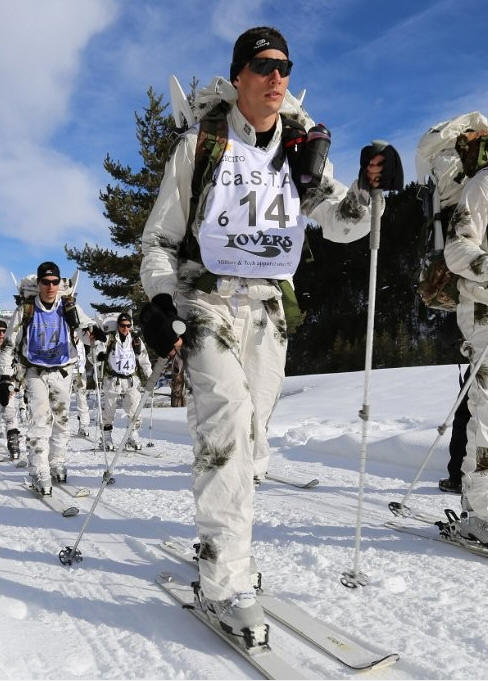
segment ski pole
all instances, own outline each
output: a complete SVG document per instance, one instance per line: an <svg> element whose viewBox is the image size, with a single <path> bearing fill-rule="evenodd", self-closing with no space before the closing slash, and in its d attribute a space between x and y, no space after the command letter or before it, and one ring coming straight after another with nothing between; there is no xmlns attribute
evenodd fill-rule
<svg viewBox="0 0 488 681"><path fill-rule="evenodd" d="M151 396L150 420L149 431L149 437L150 441L145 445L148 447L153 447L155 446L153 442L151 440L152 429L153 419L153 414L154 394L154 387Z"/></svg>
<svg viewBox="0 0 488 681"><path fill-rule="evenodd" d="M60 562L64 565L72 565L73 562L81 562L82 558L81 552L78 547L82 537L92 517L107 484L117 463L118 458L123 450L132 432L134 425L140 414L145 404L148 395L154 389L155 385L169 360L169 358L159 357L147 382L143 395L142 395L137 408L132 418L128 424L126 431L114 455L107 472L107 476L104 475L101 485L75 542L72 547L68 546L60 550L58 555ZM173 329L178 336L182 336L186 328L184 323L178 319L173 322Z"/></svg>
<svg viewBox="0 0 488 681"><path fill-rule="evenodd" d="M448 414L444 422L437 427L438 434L428 451L414 479L408 489L401 502L390 502L388 506L392 513L397 516L409 517L411 512L406 503L412 492L414 487L420 478L438 443L451 423L453 416L472 384L488 352L488 343L479 358L473 367L468 380L466 381L455 402Z"/></svg>
<svg viewBox="0 0 488 681"><path fill-rule="evenodd" d="M360 464L357 515L355 534L355 548L353 569L342 573L341 583L350 588L367 585L368 577L359 571L359 564L361 533L361 519L364 491L364 485L367 451L367 443L370 407L369 402L369 385L372 363L373 341L377 270L377 258L380 241L380 227L383 201L381 189L372 189L370 193L372 202L371 213L370 256L370 265L368 305L363 396L363 403L358 415L362 420L362 431L360 453Z"/></svg>

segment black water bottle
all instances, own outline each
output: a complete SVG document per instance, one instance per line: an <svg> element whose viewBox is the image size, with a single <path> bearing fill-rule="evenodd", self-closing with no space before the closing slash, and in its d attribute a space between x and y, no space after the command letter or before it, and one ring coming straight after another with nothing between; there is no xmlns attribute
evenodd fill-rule
<svg viewBox="0 0 488 681"><path fill-rule="evenodd" d="M309 129L302 151L300 170L300 183L304 188L315 187L319 186L328 154L331 142L331 133L321 122Z"/></svg>

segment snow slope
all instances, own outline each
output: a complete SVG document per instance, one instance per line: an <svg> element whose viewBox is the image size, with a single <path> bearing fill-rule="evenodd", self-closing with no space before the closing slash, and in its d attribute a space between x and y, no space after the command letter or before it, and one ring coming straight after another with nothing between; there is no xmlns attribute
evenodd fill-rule
<svg viewBox="0 0 488 681"><path fill-rule="evenodd" d="M370 585L353 591L340 584L341 571L352 568L356 511L361 422L357 415L362 401L363 373L288 377L268 433L273 451L269 471L302 479L320 478L319 487L302 491L268 481L257 491L254 551L267 590L281 593L312 613L386 652L400 652L401 660L392 668L367 674L370 679L480 679L488 677L486 561L452 546L391 531L382 524L392 518L386 504L401 499L451 407L457 392L457 366L440 366L373 371L371 386L371 418L361 550L361 570L369 575ZM78 566L62 567L57 558L60 548L74 543L92 500L80 499L80 516L68 519L53 513L20 486L25 473L7 462L0 463L0 679L257 679L259 674L165 595L153 581L159 570L177 571L188 581L194 576L191 567L180 567L157 548L162 537L177 537L189 543L195 538L191 489L191 452L184 409L154 408L153 428L149 434L149 409L145 409L142 435L156 444L141 454L122 455L115 475L117 484L107 488L80 544L83 560ZM271 639L308 678L352 678L356 674L272 625ZM441 441L412 496L411 504L439 514L444 507L459 508L459 497L439 493L436 481L445 474L449 431ZM70 469L72 482L90 488L96 495L104 467L103 455L88 442L73 437ZM121 439L125 422L120 411L114 440ZM70 506L74 500L58 490L54 492Z"/></svg>

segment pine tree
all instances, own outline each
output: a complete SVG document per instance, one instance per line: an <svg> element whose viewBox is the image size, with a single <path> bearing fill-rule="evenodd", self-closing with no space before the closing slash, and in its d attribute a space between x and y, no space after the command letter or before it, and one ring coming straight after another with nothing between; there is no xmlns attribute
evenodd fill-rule
<svg viewBox="0 0 488 681"><path fill-rule="evenodd" d="M92 279L94 287L113 303L92 304L97 311L102 312L131 308L136 317L146 298L140 282L141 242L143 228L156 199L166 163L175 135L175 124L172 116L164 114L169 104L163 103L163 95L157 96L151 87L147 92L148 104L141 114L135 113L137 139L139 143L143 166L139 171L133 171L131 167L113 160L108 153L104 161L104 168L116 181L115 185L110 185L99 195L105 206L104 215L110 222L109 229L114 248L91 247L87 244L81 249L65 247L68 258L74 260L82 271L87 272Z"/></svg>
<svg viewBox="0 0 488 681"><path fill-rule="evenodd" d="M458 343L459 334L455 314L429 309L421 301L417 291L421 259L426 250L424 222L421 204L418 198L419 186L412 182L403 190L386 196L386 209L382 219L376 293L374 367L398 366L403 363L423 362L432 363L434 357L439 363L459 362ZM313 262L308 262L303 257L294 279L297 298L307 317L305 324L290 341L287 368L289 374L310 373L320 371L354 370L364 365L364 335L366 330L370 251L369 236L348 244L334 243L322 238L321 230L307 229L308 239L314 258ZM349 342L348 364L344 367L346 342ZM351 349L356 347L363 356L361 363ZM398 352L398 329L402 336L400 356ZM342 350L333 344L339 336L342 343ZM424 340L419 353L420 338ZM342 359L337 355L343 353Z"/></svg>

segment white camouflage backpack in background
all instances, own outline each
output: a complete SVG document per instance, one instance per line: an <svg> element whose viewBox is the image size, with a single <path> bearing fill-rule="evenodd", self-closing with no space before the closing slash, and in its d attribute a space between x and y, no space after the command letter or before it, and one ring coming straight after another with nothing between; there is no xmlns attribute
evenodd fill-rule
<svg viewBox="0 0 488 681"><path fill-rule="evenodd" d="M454 208L459 200L464 185L467 179L460 157L456 149L456 142L459 135L488 129L488 119L479 112L471 112L434 125L422 136L418 144L416 158L417 179L423 190L424 214L427 221L427 231L426 250L421 266L418 291L424 303L429 307L445 311L455 311L458 300L457 276L448 269L443 254L448 219L440 220L449 212L444 209Z"/></svg>
<svg viewBox="0 0 488 681"><path fill-rule="evenodd" d="M117 329L117 322L120 312L116 312L98 313L95 318L96 325L106 334L115 332Z"/></svg>

